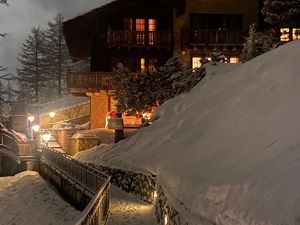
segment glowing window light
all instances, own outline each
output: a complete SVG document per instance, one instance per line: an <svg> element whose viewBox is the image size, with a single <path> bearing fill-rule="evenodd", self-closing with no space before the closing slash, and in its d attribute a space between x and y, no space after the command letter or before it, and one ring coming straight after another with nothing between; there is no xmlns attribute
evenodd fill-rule
<svg viewBox="0 0 300 225"><path fill-rule="evenodd" d="M300 40L300 28L293 28L293 32L292 30L293 34L293 40Z"/></svg>
<svg viewBox="0 0 300 225"><path fill-rule="evenodd" d="M200 68L202 64L201 63L201 57L192 57L192 69L199 68Z"/></svg>
<svg viewBox="0 0 300 225"><path fill-rule="evenodd" d="M290 40L289 37L289 30L291 29L287 28L281 28L280 31L281 35L280 36L280 41L285 42L289 41Z"/></svg>
<svg viewBox="0 0 300 225"><path fill-rule="evenodd" d="M136 24L136 31L145 31L145 19L137 19L135 20Z"/></svg>
<svg viewBox="0 0 300 225"><path fill-rule="evenodd" d="M232 63L238 63L240 61L239 57L230 57L230 58L229 62Z"/></svg>
<svg viewBox="0 0 300 225"><path fill-rule="evenodd" d="M141 58L140 64L141 66L141 72L144 72L146 67L145 66L145 58Z"/></svg>

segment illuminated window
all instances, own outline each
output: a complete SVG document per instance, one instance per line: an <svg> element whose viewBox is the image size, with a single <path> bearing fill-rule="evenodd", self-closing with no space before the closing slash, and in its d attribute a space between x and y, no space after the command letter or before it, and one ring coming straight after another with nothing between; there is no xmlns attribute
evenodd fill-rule
<svg viewBox="0 0 300 225"><path fill-rule="evenodd" d="M232 63L238 63L240 61L239 57L230 57L230 58L229 62Z"/></svg>
<svg viewBox="0 0 300 225"><path fill-rule="evenodd" d="M145 19L137 19L135 20L136 22L136 31L145 31Z"/></svg>
<svg viewBox="0 0 300 225"><path fill-rule="evenodd" d="M293 40L300 40L300 28L293 28L293 32L292 30L293 34Z"/></svg>
<svg viewBox="0 0 300 225"><path fill-rule="evenodd" d="M201 57L193 57L192 60L192 69L198 68L201 67Z"/></svg>
<svg viewBox="0 0 300 225"><path fill-rule="evenodd" d="M148 30L151 31L156 31L157 29L157 20L155 19L149 19L148 22Z"/></svg>
<svg viewBox="0 0 300 225"><path fill-rule="evenodd" d="M148 69L150 72L155 71L155 64L156 60L154 58L150 58L148 64Z"/></svg>
<svg viewBox="0 0 300 225"><path fill-rule="evenodd" d="M141 72L145 72L146 67L145 66L145 58L141 58L140 63L140 68Z"/></svg>
<svg viewBox="0 0 300 225"><path fill-rule="evenodd" d="M284 42L289 41L289 28L281 28L280 31L281 35L280 36L280 41Z"/></svg>
<svg viewBox="0 0 300 225"><path fill-rule="evenodd" d="M157 31L157 20L155 19L148 19L148 27L149 35L148 33L149 39L149 45L154 45L154 44L156 41L156 36L155 32Z"/></svg>

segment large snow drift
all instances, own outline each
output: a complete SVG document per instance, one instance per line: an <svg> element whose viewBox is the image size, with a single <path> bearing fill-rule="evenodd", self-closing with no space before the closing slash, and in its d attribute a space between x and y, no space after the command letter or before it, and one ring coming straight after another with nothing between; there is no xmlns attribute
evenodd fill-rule
<svg viewBox="0 0 300 225"><path fill-rule="evenodd" d="M159 181L172 204L191 224L246 225L292 225L300 224L300 78L300 41L294 41L225 73L221 71L210 74L187 94L180 95L161 106L157 113L161 117L152 125L139 131L136 135L109 148L96 150L94 149L79 156L83 160L89 160L101 164L143 171L148 171L158 175Z"/></svg>
<svg viewBox="0 0 300 225"><path fill-rule="evenodd" d="M61 198L49 184L40 177L38 173L27 171L18 174L12 177L0 177L0 225L55 225L74 225L79 217L81 212L76 210Z"/></svg>

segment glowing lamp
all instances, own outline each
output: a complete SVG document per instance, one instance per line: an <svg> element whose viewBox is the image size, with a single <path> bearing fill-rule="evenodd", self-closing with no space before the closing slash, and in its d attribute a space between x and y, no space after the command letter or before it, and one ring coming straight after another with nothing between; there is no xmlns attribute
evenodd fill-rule
<svg viewBox="0 0 300 225"><path fill-rule="evenodd" d="M34 125L33 124L32 129L34 132L38 132L40 128L40 126L38 125Z"/></svg>
<svg viewBox="0 0 300 225"><path fill-rule="evenodd" d="M43 141L45 141L47 143L51 138L51 134L49 133L44 133L42 136Z"/></svg>
<svg viewBox="0 0 300 225"><path fill-rule="evenodd" d="M164 225L167 225L168 223L168 216L166 214L164 217Z"/></svg>
<svg viewBox="0 0 300 225"><path fill-rule="evenodd" d="M55 116L55 112L50 112L49 114L50 118L54 118Z"/></svg>
<svg viewBox="0 0 300 225"><path fill-rule="evenodd" d="M34 121L35 117L31 115L30 117L29 115L27 119L32 123Z"/></svg>

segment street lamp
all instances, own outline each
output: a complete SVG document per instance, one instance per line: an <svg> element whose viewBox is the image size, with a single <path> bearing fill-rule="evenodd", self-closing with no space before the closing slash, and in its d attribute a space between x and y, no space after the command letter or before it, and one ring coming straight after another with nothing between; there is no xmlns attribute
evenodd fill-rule
<svg viewBox="0 0 300 225"><path fill-rule="evenodd" d="M46 147L48 147L48 142L49 142L51 138L51 134L47 132L48 133L44 133L42 136L42 140L46 143Z"/></svg>
<svg viewBox="0 0 300 225"><path fill-rule="evenodd" d="M50 112L49 114L51 121L51 125L53 122L53 120L55 116L55 112Z"/></svg>
<svg viewBox="0 0 300 225"><path fill-rule="evenodd" d="M31 128L31 130L32 134L31 132L32 139L34 139L34 132L37 133L39 131L40 127L40 126L36 124L37 125L33 125Z"/></svg>
<svg viewBox="0 0 300 225"><path fill-rule="evenodd" d="M27 124L28 135L30 136L30 139L33 139L32 134L32 129L31 125L35 118L33 115L31 115L27 117L28 122L29 120L29 125Z"/></svg>

